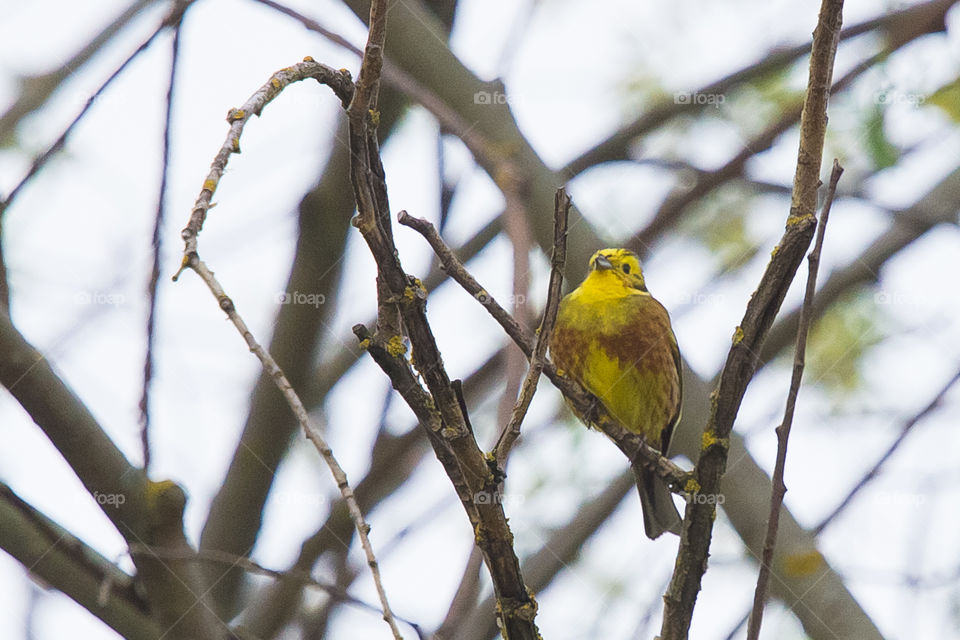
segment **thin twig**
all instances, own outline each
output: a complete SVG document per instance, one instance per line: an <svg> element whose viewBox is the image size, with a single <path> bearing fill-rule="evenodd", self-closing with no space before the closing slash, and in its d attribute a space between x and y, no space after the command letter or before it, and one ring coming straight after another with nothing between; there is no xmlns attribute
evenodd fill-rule
<svg viewBox="0 0 960 640"><path fill-rule="evenodd" d="M884 453L870 469L850 491L831 513L824 518L813 530L818 536L849 504L858 493L871 481L877 476L881 468L898 449L915 426L934 410L939 407L944 397L960 379L960 369L946 383L928 404L917 413L912 416L901 428L899 435L894 440Z"/></svg>
<svg viewBox="0 0 960 640"><path fill-rule="evenodd" d="M839 180L844 170L835 158L822 212L819 221L814 247L808 257L808 275L804 299L802 304L792 374L783 421L776 431L778 442L776 462L772 480L772 487L767 529L754 598L753 608L747 628L747 640L758 640L776 543L780 511L785 493L784 474L788 441L805 364L805 350L811 318L811 313L826 225Z"/></svg>
<svg viewBox="0 0 960 640"><path fill-rule="evenodd" d="M209 563L238 567L246 572L278 580L291 580L323 591L335 600L360 607L378 613L382 613L381 609L373 604L350 595L346 590L337 584L320 581L313 577L310 571L294 569L288 570L277 570L266 567L250 558L212 549L193 551L175 548L150 547L139 543L132 543L128 549L130 556L146 555L168 560L180 560ZM419 630L420 625L399 616L394 617L413 628Z"/></svg>
<svg viewBox="0 0 960 640"><path fill-rule="evenodd" d="M196 272L207 285L252 352L257 356L265 370L273 379L304 432L324 459L344 499L356 529L382 605L384 619L390 627L395 639L402 640L383 587L378 564L368 537L369 528L357 503L344 471L334 456L332 450L314 426L302 402L283 372L269 353L255 339L213 273L200 258L198 252L198 235L202 229L213 196L230 156L240 150L239 139L246 121L254 114L259 115L264 107L291 83L310 78L330 86L345 107L354 96L354 88L347 71L337 71L308 58L301 62L277 72L239 109L230 109L227 118L230 125L230 132L212 164L210 171L192 211L188 224L181 233L185 243L183 262L174 280L187 268Z"/></svg>
<svg viewBox="0 0 960 640"><path fill-rule="evenodd" d="M536 390L543 367L550 335L552 331L560 301L564 266L566 258L566 241L568 216L571 203L565 189L561 187L557 192L555 197L554 242L551 261L551 273L549 282L547 299L531 357L529 367L518 398L512 412L510 421L502 431L494 448L494 457L499 468L503 469L510 450L520 434L521 426Z"/></svg>
<svg viewBox="0 0 960 640"><path fill-rule="evenodd" d="M745 144L743 149L721 166L709 171L698 170L691 174L692 184L685 181L669 193L648 223L624 244L642 256L646 254L657 238L676 227L682 215L689 210L690 205L701 200L716 189L736 178L742 178L748 162L764 151L772 147L777 140L800 120L802 112L802 102L783 108L781 117ZM887 60L895 48L886 48L862 61L849 70L831 86L831 95L843 91L865 72L879 63Z"/></svg>
<svg viewBox="0 0 960 640"><path fill-rule="evenodd" d="M475 121L462 115L452 107L433 90L426 86L388 57L384 56L382 62L382 79L390 86L408 98L412 102L420 104L434 116L445 131L455 136L468 147L480 165L488 168L501 166L506 156L502 147L491 143L490 137L481 132ZM320 34L330 41L361 57L364 52L341 35L325 27L316 21L290 8L271 0L255 0L299 22L307 29ZM490 171L495 180L494 172Z"/></svg>
<svg viewBox="0 0 960 640"><path fill-rule="evenodd" d="M218 301L220 307L227 315L254 354L261 362L264 369L273 379L307 437L324 459L344 499L356 529L381 601L383 616L398 640L402 640L383 588L378 565L368 536L369 528L358 505L345 473L335 457L332 450L313 423L305 407L283 372L272 357L256 340L213 274L195 252L188 266L201 277Z"/></svg>
<svg viewBox="0 0 960 640"><path fill-rule="evenodd" d="M309 30L317 32L332 42L360 57L363 55L363 51L340 34L328 29L316 21L298 12L291 8L271 0L256 0L256 1L300 22Z"/></svg>
<svg viewBox="0 0 960 640"><path fill-rule="evenodd" d="M46 150L34 159L26 174L21 180L11 191L0 206L0 212L9 207L21 190L63 147L67 139L75 128L106 90L140 54L144 52L161 33L173 23L179 23L180 13L184 8L178 4L172 8L171 12L156 28L111 74L87 100L81 110L60 135Z"/></svg>
<svg viewBox="0 0 960 640"><path fill-rule="evenodd" d="M369 471L355 486L355 493L364 512L369 513L407 481L414 470L418 468L426 452L424 433L417 424L411 429L396 437L385 431L379 431L371 449ZM295 613L294 608L301 602L299 586L288 581L278 583L264 593L245 614L245 627L257 637L272 639ZM318 558L328 553L334 556L333 565L341 566L348 550L342 542L352 536L353 526L345 510L335 505L328 510L327 518L301 545L298 556L291 567L305 571L314 565ZM467 400L480 396L482 389L492 386L502 355L471 374L464 382ZM338 584L347 586L343 575L337 579ZM492 617L494 608L491 604L489 611ZM383 546L378 554L383 557Z"/></svg>
<svg viewBox="0 0 960 640"><path fill-rule="evenodd" d="M425 238L438 257L444 270L486 309L501 326L512 340L522 349L527 357L531 357L533 340L521 326L479 283L466 269L463 264L441 238L433 225L427 220L410 216L405 210L398 213L398 222L415 230Z"/></svg>
<svg viewBox="0 0 960 640"><path fill-rule="evenodd" d="M110 45L112 40L122 33L127 26L141 16L151 5L162 4L156 0L137 0L128 5L120 15L106 25L73 55L51 71L44 73L22 77L19 83L19 94L0 116L0 139L7 140L12 138L16 129L23 119L46 105L54 94L61 89L66 80L75 76L89 62ZM185 0L180 0L169 10L167 18L178 10Z"/></svg>
<svg viewBox="0 0 960 640"><path fill-rule="evenodd" d="M181 13L174 28L174 35L171 46L170 70L166 95L161 160L161 177L152 236L152 266L147 289L148 310L146 328L146 347L141 398L139 402L143 467L145 474L149 470L151 455L149 436L150 426L150 390L153 375L156 310L162 252L162 241L161 232L166 216L165 198L168 184L171 137L173 96L180 52L180 39L183 14Z"/></svg>

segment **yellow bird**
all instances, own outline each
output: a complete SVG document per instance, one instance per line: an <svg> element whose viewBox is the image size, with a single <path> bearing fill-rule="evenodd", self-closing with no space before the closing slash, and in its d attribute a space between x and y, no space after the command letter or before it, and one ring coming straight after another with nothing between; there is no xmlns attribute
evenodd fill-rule
<svg viewBox="0 0 960 640"><path fill-rule="evenodd" d="M560 372L575 380L599 399L609 413L625 428L641 435L649 445L666 454L673 430L680 418L682 388L680 354L667 311L647 290L638 256L627 249L604 249L591 256L588 274L581 285L561 300L554 330L550 338L550 356ZM635 465L646 535L653 540L667 530L679 535L681 520L665 482L651 471Z"/></svg>

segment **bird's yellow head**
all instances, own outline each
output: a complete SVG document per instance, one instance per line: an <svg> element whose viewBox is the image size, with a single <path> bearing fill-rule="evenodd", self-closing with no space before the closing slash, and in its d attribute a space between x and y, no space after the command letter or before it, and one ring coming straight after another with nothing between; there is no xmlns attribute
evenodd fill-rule
<svg viewBox="0 0 960 640"><path fill-rule="evenodd" d="M635 253L626 249L618 248L607 248L597 252L590 258L588 279L597 279L605 283L617 283L621 286L641 291L646 293L647 291L639 258Z"/></svg>

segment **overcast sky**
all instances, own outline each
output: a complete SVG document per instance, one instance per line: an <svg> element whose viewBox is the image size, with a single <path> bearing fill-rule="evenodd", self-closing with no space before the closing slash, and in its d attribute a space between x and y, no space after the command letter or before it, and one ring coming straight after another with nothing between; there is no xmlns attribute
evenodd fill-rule
<svg viewBox="0 0 960 640"><path fill-rule="evenodd" d="M140 461L138 419L150 240L159 184L163 108L171 40L166 33L138 58L96 103L57 158L27 185L5 217L3 239L16 326L58 369L131 461ZM179 235L227 128L224 118L275 72L305 57L356 72L357 58L262 5L234 0L202 0L186 14L176 89L157 336L158 369L153 386L153 478L173 478L189 491L188 534L196 539L242 426L259 366L194 273L170 283L183 252ZM453 51L482 79L505 78L509 103L522 130L547 163L559 167L637 114L640 87L656 84L667 94L692 90L758 59L765 51L805 41L815 25L815 3L687 0L678 2L461 0L452 40ZM957 229L940 227L884 267L870 313L887 338L865 356L862 387L842 399L812 383L802 393L787 467L788 507L809 527L826 515L888 445L905 419L925 404L960 364L960 308L955 283L960 253ZM958 623L959 392L954 391L893 458L884 473L821 538L821 548L866 611L890 638L948 637ZM864 198L840 200L831 216L821 278L853 258L887 227L895 210L910 204L958 166L960 140L956 126L923 99L960 74L960 12L953 10L946 33L915 41L831 103L827 152L848 164L847 188L863 189ZM232 157L201 239L201 251L262 343L268 343L293 252L297 205L325 160L338 104L326 88L294 85L246 127L241 155ZM723 363L731 333L781 231L789 202L773 196L752 201L746 231L758 252L739 273L727 274L691 230L663 238L645 265L648 285L670 310L683 354L700 375L711 377ZM581 562L541 595L538 622L545 638L631 638L639 615L632 603L653 600L672 569L676 540L645 541L637 537L638 505L628 500L585 550ZM376 546L430 517L382 558L385 584L396 612L431 629L442 620L473 538L440 467L428 458L405 489L371 516ZM558 395L543 383L530 417L528 442L512 463L510 518L521 554L537 550L547 531L624 467L619 453L599 435L553 427ZM129 570L122 541L57 453L8 393L0 393L0 475L19 495ZM18 96L17 78L58 68L127 6L125 2L0 1L0 111ZM0 193L18 185L33 157L49 146L113 69L155 28L164 7L146 10L89 63L77 70L44 109L30 116L0 150ZM254 558L282 570L319 523L335 488L311 449L300 447L281 468ZM663 169L625 163L588 171L570 185L575 201L602 237L614 244L645 224L671 185ZM414 107L383 151L392 207L436 220L436 122ZM721 515L692 637L723 638L752 599L755 568ZM356 402L388 384L370 362L363 360L339 384L323 412L332 445L351 478L361 478L380 414L379 401ZM502 343L501 331L480 312L446 322L472 301L449 283L430 295L430 316L451 377L466 377ZM751 133L747 101L720 103L716 119L646 140L643 154L677 156L710 170L737 152ZM446 234L452 243L463 241L501 210L501 195L458 143L446 143L449 171L463 175ZM763 371L747 394L738 425L755 457L770 471L789 372L783 365ZM343 259L348 279L326 337L334 347L375 310L372 261L357 235ZM891 141L912 151L896 165L863 183L865 153L856 118L880 96L890 96L886 132ZM66 597L44 595L34 621L35 638L115 638L115 634ZM0 553L0 638L22 638L32 588L19 563ZM798 137L793 131L748 165L751 177L784 185L791 184ZM501 238L470 265L492 294L510 296L512 248ZM336 2L288 2L360 46L366 34L361 22ZM331 638L384 637L378 615L350 608L333 623ZM423 276L431 255L420 237L401 228L396 237L406 270ZM802 638L798 623L775 605L764 622L768 638ZM844 11L847 26L907 4L852 0ZM837 76L875 49L875 40L841 45ZM475 418L482 446L493 444L495 406ZM547 263L535 257L531 297L542 300ZM406 408L394 402L389 415L398 432L412 424ZM354 593L374 602L371 583L362 575ZM805 68L788 73L789 88L803 88ZM805 266L785 305L799 302ZM925 580L919 589L903 584L913 574ZM430 555L445 559L442 566L423 566Z"/></svg>

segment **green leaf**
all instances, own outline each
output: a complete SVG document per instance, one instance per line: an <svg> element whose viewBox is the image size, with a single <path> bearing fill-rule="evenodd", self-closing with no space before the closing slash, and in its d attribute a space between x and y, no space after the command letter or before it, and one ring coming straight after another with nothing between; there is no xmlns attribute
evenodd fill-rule
<svg viewBox="0 0 960 640"><path fill-rule="evenodd" d="M818 384L839 395L846 395L858 389L863 381L860 371L863 356L883 338L883 333L877 323L876 305L872 291L867 289L845 297L836 302L816 321L811 329L807 346L805 379Z"/></svg>
<svg viewBox="0 0 960 640"><path fill-rule="evenodd" d="M737 269L751 260L759 249L757 239L750 234L747 226L746 213L748 209L749 196L741 189L733 186L718 189L710 198L702 200L698 205L698 213L688 218L689 222L684 224L685 231L702 242L711 252L717 260L722 271Z"/></svg>
<svg viewBox="0 0 960 640"><path fill-rule="evenodd" d="M900 156L900 149L890 142L886 135L885 128L885 110L879 105L874 105L864 123L864 130L865 147L877 170L881 170L893 166L898 160Z"/></svg>
<svg viewBox="0 0 960 640"><path fill-rule="evenodd" d="M960 123L960 77L953 81L942 86L931 95L925 99L924 104L929 104L938 107L945 113L955 122Z"/></svg>

